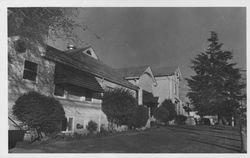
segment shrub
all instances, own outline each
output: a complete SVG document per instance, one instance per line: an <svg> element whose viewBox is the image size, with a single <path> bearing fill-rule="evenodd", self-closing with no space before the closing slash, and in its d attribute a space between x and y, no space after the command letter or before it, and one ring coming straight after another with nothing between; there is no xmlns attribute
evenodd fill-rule
<svg viewBox="0 0 250 158"><path fill-rule="evenodd" d="M39 135L43 132L47 134L48 133L59 132L61 126L60 122L65 118L65 113L63 108L61 104L55 98L46 96L38 93L36 92L29 92L19 97L13 106L13 114L18 120L22 122L29 127L37 129Z"/></svg>
<svg viewBox="0 0 250 158"><path fill-rule="evenodd" d="M177 115L176 112L175 108L175 104L173 103L172 102L170 99L166 99L168 100L164 100L162 104L160 105L164 107L168 110L169 113L167 121L168 120L169 121L173 120L176 116Z"/></svg>
<svg viewBox="0 0 250 158"><path fill-rule="evenodd" d="M91 133L92 134L93 133L97 130L98 124L95 122L91 120L92 121L89 121L87 126L86 127L90 134Z"/></svg>
<svg viewBox="0 0 250 158"><path fill-rule="evenodd" d="M165 107L161 106L157 108L156 109L154 112L154 114L153 114L156 119L161 122L167 123L168 122L169 112Z"/></svg>
<svg viewBox="0 0 250 158"><path fill-rule="evenodd" d="M106 115L109 122L113 124L122 125L126 125L131 128L132 124L132 119L135 107L137 106L137 102L130 91L120 88L116 88L116 89L105 91L107 92L104 92L102 108L103 111Z"/></svg>
<svg viewBox="0 0 250 158"><path fill-rule="evenodd" d="M133 127L138 128L140 128L145 126L147 122L149 117L148 108L147 108L143 106L137 106L135 109L134 115L133 118Z"/></svg>
<svg viewBox="0 0 250 158"><path fill-rule="evenodd" d="M178 125L184 125L186 120L187 120L187 117L183 115L177 115L175 119L175 123Z"/></svg>
<svg viewBox="0 0 250 158"><path fill-rule="evenodd" d="M202 124L205 125L211 125L210 119L206 118L202 118L201 121Z"/></svg>

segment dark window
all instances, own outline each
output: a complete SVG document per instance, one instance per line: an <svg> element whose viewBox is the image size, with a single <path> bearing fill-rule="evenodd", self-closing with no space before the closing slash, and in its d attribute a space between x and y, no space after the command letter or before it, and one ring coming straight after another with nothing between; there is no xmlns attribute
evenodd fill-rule
<svg viewBox="0 0 250 158"><path fill-rule="evenodd" d="M59 85L55 85L54 94L54 95L59 96L64 96L64 90L63 86Z"/></svg>
<svg viewBox="0 0 250 158"><path fill-rule="evenodd" d="M87 50L86 52L88 55L92 55L90 51L91 50Z"/></svg>
<svg viewBox="0 0 250 158"><path fill-rule="evenodd" d="M73 122L73 118L69 118L68 123L68 131L72 131Z"/></svg>
<svg viewBox="0 0 250 158"><path fill-rule="evenodd" d="M92 101L92 94L93 96L92 92L88 91L86 91L85 97L85 101Z"/></svg>
<svg viewBox="0 0 250 158"><path fill-rule="evenodd" d="M64 131L72 131L73 127L73 118L69 117L67 120L67 118L63 119L62 123L62 127L61 130Z"/></svg>
<svg viewBox="0 0 250 158"><path fill-rule="evenodd" d="M37 71L37 66L39 65L33 62L28 61L26 60L24 65L23 78L23 79L27 79L32 81L36 81Z"/></svg>
<svg viewBox="0 0 250 158"><path fill-rule="evenodd" d="M84 90L80 87L69 85L67 85L66 89L68 93L68 97L71 99L76 100L80 100L83 95L84 97Z"/></svg>
<svg viewBox="0 0 250 158"><path fill-rule="evenodd" d="M62 121L62 129L60 130L65 131L66 131L67 127L67 118L64 118Z"/></svg>

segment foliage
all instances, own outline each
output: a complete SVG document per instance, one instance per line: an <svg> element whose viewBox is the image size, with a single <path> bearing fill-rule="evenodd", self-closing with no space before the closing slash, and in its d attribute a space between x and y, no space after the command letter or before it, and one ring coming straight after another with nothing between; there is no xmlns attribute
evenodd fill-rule
<svg viewBox="0 0 250 158"><path fill-rule="evenodd" d="M191 106L190 108L190 103L188 101L183 107L184 110L189 114L192 110Z"/></svg>
<svg viewBox="0 0 250 158"><path fill-rule="evenodd" d="M108 121L114 124L121 125L126 125L130 127L132 126L132 121L134 110L137 105L137 102L130 91L125 89L119 88L115 88L115 89L104 92L102 108L103 111L107 116Z"/></svg>
<svg viewBox="0 0 250 158"><path fill-rule="evenodd" d="M45 96L36 92L28 92L30 93L26 93L18 98L13 106L13 115L20 121L27 125L31 128L36 128L38 131L48 133L59 132L60 130L60 122L65 118L65 114L64 110L62 106L57 100L52 97Z"/></svg>
<svg viewBox="0 0 250 158"><path fill-rule="evenodd" d="M163 101L161 105L157 108L156 109L153 114L156 119L160 121L165 123L166 124L170 121L174 119L176 116L175 104L169 99L167 99Z"/></svg>
<svg viewBox="0 0 250 158"><path fill-rule="evenodd" d="M40 46L46 49L47 44L49 40L55 41L57 39L62 39L67 42L76 45L85 43L80 39L82 39L79 35L79 31L85 31L88 27L76 17L79 15L79 9L75 8L38 7L13 8L9 7L8 10L8 37L16 36L20 37L15 46L17 51L24 52L26 49L33 50L30 52L41 51ZM10 62L12 61L12 57L8 55L8 61Z"/></svg>
<svg viewBox="0 0 250 158"><path fill-rule="evenodd" d="M135 109L132 121L133 121L133 127L138 128L144 127L145 126L147 122L149 117L148 108L145 107L141 105L142 106L139 106L135 107Z"/></svg>
<svg viewBox="0 0 250 158"><path fill-rule="evenodd" d="M45 40L50 34L50 37L64 37L71 38L74 34L74 28L78 27L82 27L79 22L74 19L78 14L78 8L65 8L43 7L30 7L28 8L8 8L8 37L17 35L22 37L26 39L30 39L36 43L45 44Z"/></svg>
<svg viewBox="0 0 250 158"><path fill-rule="evenodd" d="M184 125L186 120L187 120L187 117L183 115L177 115L175 118L175 123L178 125Z"/></svg>
<svg viewBox="0 0 250 158"><path fill-rule="evenodd" d="M211 125L211 122L209 118L201 118L200 123L200 124L207 125Z"/></svg>
<svg viewBox="0 0 250 158"><path fill-rule="evenodd" d="M209 45L206 51L198 55L192 62L191 68L195 71L196 75L192 76L187 81L189 86L191 90L187 94L191 101L191 104L194 105L194 110L197 110L199 115L203 116L206 115L217 115L220 117L231 117L235 112L240 105L239 102L242 98L241 89L245 86L239 83L241 76L238 68L235 68L236 63L232 63L232 52L220 50L223 44L219 43L217 35L215 32L211 32L211 37L208 39Z"/></svg>
<svg viewBox="0 0 250 158"><path fill-rule="evenodd" d="M163 106L159 106L161 107L156 108L153 114L153 115L157 120L161 122L168 123L169 113L169 111Z"/></svg>
<svg viewBox="0 0 250 158"><path fill-rule="evenodd" d="M162 106L168 110L169 114L167 120L170 121L172 120L176 117L177 113L176 115L175 105L170 99L166 99L166 101L165 99L161 105Z"/></svg>
<svg viewBox="0 0 250 158"><path fill-rule="evenodd" d="M91 134L94 133L95 130L96 132L98 124L95 122L91 120L87 123L89 124L86 126L87 129Z"/></svg>

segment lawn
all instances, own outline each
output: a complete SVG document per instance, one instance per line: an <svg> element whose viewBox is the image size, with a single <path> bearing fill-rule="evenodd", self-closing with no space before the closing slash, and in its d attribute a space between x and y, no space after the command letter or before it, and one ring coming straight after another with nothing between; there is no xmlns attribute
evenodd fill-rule
<svg viewBox="0 0 250 158"><path fill-rule="evenodd" d="M241 143L240 138L239 132L237 128L226 127L206 126L170 126L168 127L164 127L146 130L147 131L138 131L128 132L111 136L104 137L98 138L91 138L76 140L67 140L53 141L46 144L33 146L29 145L12 149L10 152L21 153L31 152L62 153L235 153L240 152Z"/></svg>

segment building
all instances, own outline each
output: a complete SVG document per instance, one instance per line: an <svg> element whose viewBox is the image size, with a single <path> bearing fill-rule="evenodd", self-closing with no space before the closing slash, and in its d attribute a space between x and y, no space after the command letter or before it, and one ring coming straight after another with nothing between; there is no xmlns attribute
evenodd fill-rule
<svg viewBox="0 0 250 158"><path fill-rule="evenodd" d="M160 67L160 68L148 66L142 66L140 67L135 67L123 68L116 70L121 73L123 77L131 83L132 83L140 88L139 91L139 104L150 104L151 113L156 107L161 105L162 102L166 99L170 99L176 106L176 111L178 115L181 114L183 115L185 112L182 105L183 104L179 96L180 86L180 80L182 80L182 76L179 67ZM147 97L150 96L152 97Z"/></svg>
<svg viewBox="0 0 250 158"><path fill-rule="evenodd" d="M18 123L12 113L12 107L19 96L30 91L36 91L45 95L55 97L63 105L67 119L66 126L62 131L66 133L82 133L86 132L86 125L91 120L95 121L100 129L101 126L107 126L108 122L106 116L101 109L102 102L101 98L102 94L105 89L122 88L127 89L133 93L134 97L136 97L138 87L123 79L115 70L101 62L94 51L91 47L80 48L78 49L70 46L68 50L64 51L59 50L50 46L47 46L46 50L39 46L35 49L30 49L28 48L22 52L16 51L15 44L19 39L19 37L10 37L8 40L8 54L10 59L8 66L8 100L9 104L8 107L10 119L17 123ZM13 123L13 121L9 121L9 129L12 130L17 128Z"/></svg>
<svg viewBox="0 0 250 158"><path fill-rule="evenodd" d="M149 66L142 66L140 67L136 67L117 69L117 70L121 75L121 76L131 83L139 87L138 96L138 104L140 105L144 105L150 108L150 112L152 116L152 112L158 104L158 97L155 97L153 94L153 86L157 86L155 85L157 84L151 69Z"/></svg>

